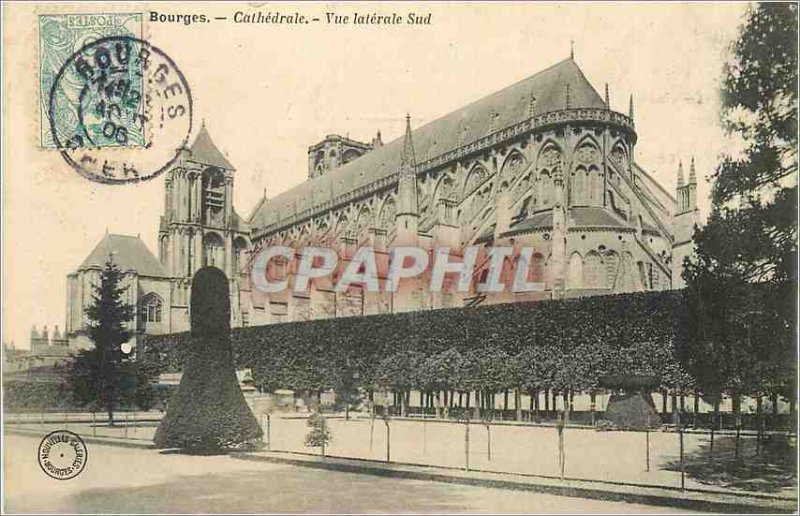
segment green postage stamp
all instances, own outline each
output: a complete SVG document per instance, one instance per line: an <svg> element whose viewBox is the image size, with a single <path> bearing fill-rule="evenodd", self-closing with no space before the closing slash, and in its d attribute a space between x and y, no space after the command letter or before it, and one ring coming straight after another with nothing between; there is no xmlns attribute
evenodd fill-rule
<svg viewBox="0 0 800 516"><path fill-rule="evenodd" d="M103 119L105 114L80 112L81 102L78 97L87 93L82 88L68 80L56 81L57 77L64 72L63 68L70 65L70 58L97 41L109 37L127 37L142 40L143 15L139 13L99 13L95 14L47 14L38 16L39 34L39 56L40 146L46 149L57 149L58 145L54 138L53 131L57 131L60 140L83 121L85 132L102 134L105 125L97 122ZM143 79L140 74L132 73L130 67L126 69L129 76L124 78L127 90L128 109L115 110L113 105L94 103L95 109L103 109L131 117L144 106L137 100L142 98ZM97 147L145 146L144 130L141 124L126 123L128 130L125 138L97 138L93 140ZM103 59L90 50L88 58ZM109 75L114 74L115 70L109 69Z"/></svg>

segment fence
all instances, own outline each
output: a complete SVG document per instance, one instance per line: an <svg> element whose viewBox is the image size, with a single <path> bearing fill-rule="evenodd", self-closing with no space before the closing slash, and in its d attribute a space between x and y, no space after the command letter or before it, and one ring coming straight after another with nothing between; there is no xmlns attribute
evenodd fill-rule
<svg viewBox="0 0 800 516"><path fill-rule="evenodd" d="M556 478L565 478L658 487L708 489L718 469L728 468L731 461L755 461L772 466L774 471L751 481L762 483L750 486L745 479L740 485L745 490L767 486L775 493L795 482L794 467L781 462L781 457L793 456L794 436L783 432L769 432L761 441L755 432L741 431L738 440L735 432L716 433L712 448L709 433L702 431L598 431L592 428L568 425L560 435L556 426L506 422L451 421L418 417L412 418L353 417L349 420L336 416L327 418L332 438L325 451L326 456L362 459ZM308 432L305 417L272 415L269 419L269 450L321 454L321 449L305 447L304 437ZM563 463L559 456L559 444L563 444ZM725 490L737 489L732 483Z"/></svg>

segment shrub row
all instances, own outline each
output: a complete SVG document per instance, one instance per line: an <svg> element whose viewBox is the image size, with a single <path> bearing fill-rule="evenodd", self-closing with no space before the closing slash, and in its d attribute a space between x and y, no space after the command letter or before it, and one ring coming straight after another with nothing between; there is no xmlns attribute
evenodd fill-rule
<svg viewBox="0 0 800 516"><path fill-rule="evenodd" d="M317 391L339 385L343 374L352 375L362 386L388 385L398 388L444 388L494 391L521 386L561 389L591 390L597 387L600 378L607 374L645 374L657 376L665 387L689 387L692 381L681 369L672 351L684 294L677 290L528 303L521 303L296 322L234 329L231 336L237 368L251 368L257 386L267 391L282 388ZM147 360L153 361L161 372L179 372L186 359L190 339L189 332L147 337L145 347Z"/></svg>

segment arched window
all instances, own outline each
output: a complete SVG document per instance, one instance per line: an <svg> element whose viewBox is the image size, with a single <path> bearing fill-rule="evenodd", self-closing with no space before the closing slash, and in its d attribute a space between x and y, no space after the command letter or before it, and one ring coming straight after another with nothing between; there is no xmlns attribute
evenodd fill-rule
<svg viewBox="0 0 800 516"><path fill-rule="evenodd" d="M594 252L590 252L587 256L584 262L583 279L584 288L593 289L602 287L601 267L600 258L598 254Z"/></svg>
<svg viewBox="0 0 800 516"><path fill-rule="evenodd" d="M538 186L537 204L536 208L549 208L553 201L553 180L556 176L563 177L562 174L563 157L561 151L552 143L546 145L540 154L537 163L538 176L537 180Z"/></svg>
<svg viewBox="0 0 800 516"><path fill-rule="evenodd" d="M224 242L221 236L216 233L207 233L203 236L204 264L207 266L214 266L219 268L223 268L224 262Z"/></svg>
<svg viewBox="0 0 800 516"><path fill-rule="evenodd" d="M203 221L208 224L220 224L224 222L225 190L225 177L221 170L212 167L205 170L202 176L202 187L203 191L202 206Z"/></svg>
<svg viewBox="0 0 800 516"><path fill-rule="evenodd" d="M158 323L162 322L162 316L163 302L160 296L155 293L149 293L142 298L140 305L141 318L144 323Z"/></svg>
<svg viewBox="0 0 800 516"><path fill-rule="evenodd" d="M248 246L247 241L242 237L238 237L233 241L234 251L233 255L234 263L232 272L235 274L242 272L241 268L246 266Z"/></svg>
<svg viewBox="0 0 800 516"><path fill-rule="evenodd" d="M567 282L567 287L570 289L578 289L582 288L583 280L582 276L583 270L583 261L580 255L576 252L571 255L569 262L569 268Z"/></svg>
<svg viewBox="0 0 800 516"><path fill-rule="evenodd" d="M575 152L575 170L572 176L575 176L577 184L573 204L593 205L597 205L602 197L602 183L600 169L600 153L597 147L592 140L587 140L579 146Z"/></svg>

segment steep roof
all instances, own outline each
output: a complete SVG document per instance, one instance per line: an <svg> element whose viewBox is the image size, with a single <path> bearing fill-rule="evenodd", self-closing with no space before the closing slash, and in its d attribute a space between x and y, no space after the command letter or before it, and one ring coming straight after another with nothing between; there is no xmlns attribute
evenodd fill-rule
<svg viewBox="0 0 800 516"><path fill-rule="evenodd" d="M193 144L191 145L190 150L193 161L207 165L230 170L236 170L233 166L216 146L213 142L208 132L203 124Z"/></svg>
<svg viewBox="0 0 800 516"><path fill-rule="evenodd" d="M567 59L531 76L416 129L412 134L417 161L422 161L449 151L489 134L493 129L498 130L531 117L531 93L535 98L533 115L566 108L567 84L569 88L570 108L605 108L605 103L572 59ZM319 177L305 182L270 199L256 210L249 222L256 229L276 222L281 218L314 206L399 171L403 142L402 136L347 164Z"/></svg>
<svg viewBox="0 0 800 516"><path fill-rule="evenodd" d="M133 236L113 234L106 234L89 255L77 269L81 270L93 267L103 267L110 254L119 268L124 271L135 270L140 276L161 277L170 277L161 264L138 236Z"/></svg>

